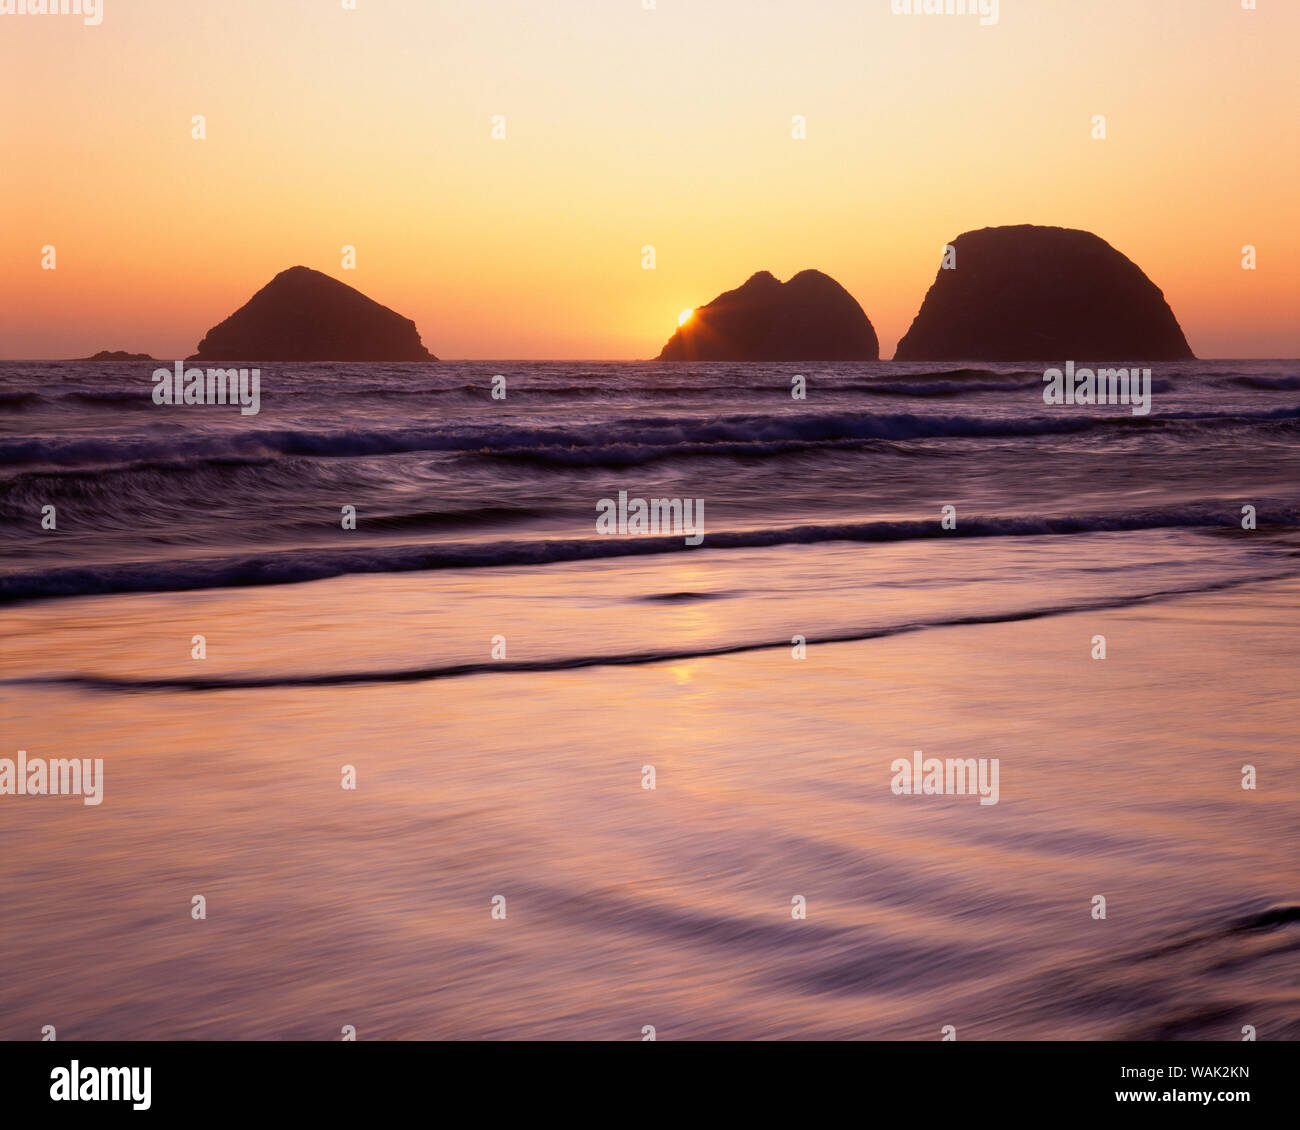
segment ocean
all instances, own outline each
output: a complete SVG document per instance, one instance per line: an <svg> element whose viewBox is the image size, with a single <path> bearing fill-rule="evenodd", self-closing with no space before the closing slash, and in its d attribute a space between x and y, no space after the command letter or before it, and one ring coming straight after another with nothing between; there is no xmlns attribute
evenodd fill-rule
<svg viewBox="0 0 1300 1130"><path fill-rule="evenodd" d="M1291 360L1152 363L1151 407L1044 404L1043 370L1064 360L1010 364L463 363L262 365L259 407L154 404L151 363L4 363L0 381L0 757L103 758L102 804L65 796L0 796L0 1038L35 1038L48 1023L64 1038L336 1038L345 1024L365 1038L644 1038L940 1038L1183 1039L1300 1038L1300 785L1295 738L1300 637L1300 364ZM924 757L999 760L998 796L899 794L894 765ZM601 506L620 497L693 501L702 538L598 530Z"/></svg>

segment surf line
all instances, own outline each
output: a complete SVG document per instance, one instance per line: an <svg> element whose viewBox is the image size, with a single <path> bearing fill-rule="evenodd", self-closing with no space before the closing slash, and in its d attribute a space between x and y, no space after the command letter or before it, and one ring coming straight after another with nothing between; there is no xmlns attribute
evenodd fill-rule
<svg viewBox="0 0 1300 1130"><path fill-rule="evenodd" d="M597 667L638 666L776 650L790 647L793 642L781 639L671 650L561 657L549 659L476 661L437 667L259 676L137 678L80 674L20 676L0 679L0 685L72 686L97 691L210 692L291 687L317 687L420 682L495 674L545 673ZM933 629L1019 622L1097 610L1123 608L1292 578L1294 570L1235 578L1179 589L1172 589L1134 596L1122 596L1078 604L976 614L924 622L914 622L823 635L805 642L820 645L861 642Z"/></svg>

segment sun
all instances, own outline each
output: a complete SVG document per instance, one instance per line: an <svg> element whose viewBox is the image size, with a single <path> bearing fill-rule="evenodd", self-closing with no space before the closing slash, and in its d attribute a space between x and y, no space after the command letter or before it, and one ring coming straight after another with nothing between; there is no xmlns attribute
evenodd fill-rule
<svg viewBox="0 0 1300 1130"><path fill-rule="evenodd" d="M683 311L679 316L678 322L679 326L684 325L692 316L694 312L694 308Z"/></svg>

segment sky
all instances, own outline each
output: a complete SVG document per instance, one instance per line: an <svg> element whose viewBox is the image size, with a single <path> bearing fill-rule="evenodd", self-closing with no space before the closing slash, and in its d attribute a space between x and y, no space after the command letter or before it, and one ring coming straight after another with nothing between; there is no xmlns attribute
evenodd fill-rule
<svg viewBox="0 0 1300 1130"><path fill-rule="evenodd" d="M301 263L335 276L415 321L427 347L444 359L614 359L655 357L681 314L766 268L782 279L814 267L839 280L867 310L889 358L934 278L944 245L966 229L1030 222L1088 229L1128 256L1163 290L1198 357L1300 357L1300 78L1300 2L1234 0L1000 0L996 24L968 15L894 15L890 0L353 0L105 0L97 27L74 15L0 15L0 358L61 358L117 348L179 358L282 269ZM1256 247L1256 270L1241 269L1244 245ZM343 270L343 246L355 246L356 269ZM204 115L206 138L194 138L194 115ZM1105 115L1105 139L1095 139L1094 115Z"/></svg>

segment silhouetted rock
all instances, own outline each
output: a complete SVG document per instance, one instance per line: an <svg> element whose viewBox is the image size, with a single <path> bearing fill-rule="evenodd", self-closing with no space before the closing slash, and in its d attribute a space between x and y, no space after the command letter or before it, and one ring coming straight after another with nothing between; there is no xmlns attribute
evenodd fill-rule
<svg viewBox="0 0 1300 1130"><path fill-rule="evenodd" d="M76 360L90 362L140 362L157 360L146 353L132 353L120 350L114 351L103 350L90 357Z"/></svg>
<svg viewBox="0 0 1300 1130"><path fill-rule="evenodd" d="M877 335L858 302L837 282L817 270L804 270L783 284L767 271L758 272L739 288L723 293L705 306L698 307L662 349L659 360L744 361L805 361L876 360L880 356Z"/></svg>
<svg viewBox="0 0 1300 1130"><path fill-rule="evenodd" d="M379 304L353 288L329 276L298 265L280 273L231 316L207 332L190 361L241 362L382 361L398 362L438 360L424 348L414 322Z"/></svg>
<svg viewBox="0 0 1300 1130"><path fill-rule="evenodd" d="M941 268L908 332L898 344L895 361L1094 359L1098 360L1182 360L1194 356L1163 294L1137 265L1092 233L1058 227L1019 225L969 231L954 239L955 268Z"/></svg>

